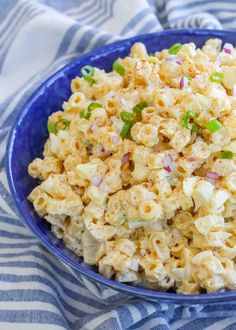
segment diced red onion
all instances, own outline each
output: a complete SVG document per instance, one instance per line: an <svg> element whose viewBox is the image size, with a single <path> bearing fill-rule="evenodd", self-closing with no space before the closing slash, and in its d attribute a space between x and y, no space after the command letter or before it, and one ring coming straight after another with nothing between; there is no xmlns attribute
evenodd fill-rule
<svg viewBox="0 0 236 330"><path fill-rule="evenodd" d="M218 56L213 64L215 68L218 68L220 66L221 62L221 58Z"/></svg>
<svg viewBox="0 0 236 330"><path fill-rule="evenodd" d="M114 91L110 91L107 95L109 98L113 98L115 96L115 92Z"/></svg>
<svg viewBox="0 0 236 330"><path fill-rule="evenodd" d="M177 58L174 62L180 65L181 65L181 64L183 61L183 59L179 58Z"/></svg>
<svg viewBox="0 0 236 330"><path fill-rule="evenodd" d="M184 89L187 88L188 84L188 78L184 76L184 78L183 76L180 80L180 89Z"/></svg>
<svg viewBox="0 0 236 330"><path fill-rule="evenodd" d="M208 172L206 175L205 179L207 180L205 181L211 182L209 183L215 184L218 178L219 177L217 173L213 172Z"/></svg>
<svg viewBox="0 0 236 330"><path fill-rule="evenodd" d="M125 108L126 104L126 100L125 99L121 97L120 100L120 101L123 107L124 106Z"/></svg>
<svg viewBox="0 0 236 330"><path fill-rule="evenodd" d="M176 63L180 65L183 61L183 60L182 58L175 55L168 55L165 59L165 61L171 61Z"/></svg>
<svg viewBox="0 0 236 330"><path fill-rule="evenodd" d="M165 59L165 61L172 61L180 65L183 61L183 60L182 58L175 55L168 55Z"/></svg>
<svg viewBox="0 0 236 330"><path fill-rule="evenodd" d="M195 157L191 156L188 158L188 159L189 162L193 162L197 159Z"/></svg>
<svg viewBox="0 0 236 330"><path fill-rule="evenodd" d="M231 55L233 50L233 45L229 43L225 43L223 49L224 52Z"/></svg>
<svg viewBox="0 0 236 330"><path fill-rule="evenodd" d="M114 145L117 145L119 142L119 137L115 135L112 136L112 141Z"/></svg>
<svg viewBox="0 0 236 330"><path fill-rule="evenodd" d="M205 175L211 178L218 179L218 177L219 177L217 173L213 172L209 172Z"/></svg>
<svg viewBox="0 0 236 330"><path fill-rule="evenodd" d="M90 126L90 130L92 133L96 130L97 126L97 123L92 123L91 128Z"/></svg>
<svg viewBox="0 0 236 330"><path fill-rule="evenodd" d="M101 175L93 175L91 179L92 184L97 187L99 187L102 181L102 179Z"/></svg>
<svg viewBox="0 0 236 330"><path fill-rule="evenodd" d="M171 172L176 169L176 165L171 155L169 154L167 154L164 159L164 168L167 172Z"/></svg>
<svg viewBox="0 0 236 330"><path fill-rule="evenodd" d="M166 171L170 173L172 170L171 170L170 166L165 166L164 168Z"/></svg>
<svg viewBox="0 0 236 330"><path fill-rule="evenodd" d="M111 154L113 152L110 150L105 150L104 146L101 144L100 147L100 152L105 156L107 156Z"/></svg>
<svg viewBox="0 0 236 330"><path fill-rule="evenodd" d="M122 157L121 162L122 160L122 164L124 164L128 163L130 158L131 154L132 153L129 152L125 153Z"/></svg>

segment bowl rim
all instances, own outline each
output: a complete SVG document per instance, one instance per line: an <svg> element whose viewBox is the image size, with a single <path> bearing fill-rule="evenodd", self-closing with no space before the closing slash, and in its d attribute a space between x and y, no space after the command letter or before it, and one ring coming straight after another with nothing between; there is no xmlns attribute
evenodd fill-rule
<svg viewBox="0 0 236 330"><path fill-rule="evenodd" d="M156 36L173 34L178 36L183 34L188 35L195 35L214 37L226 37L229 35L235 35L235 31L219 30L197 29L182 29L178 30L167 30L148 34L144 34L129 38L123 39L107 45L100 47L85 54L70 62L58 70L41 83L25 101L10 130L6 148L6 173L11 194L24 223L35 235L38 239L52 254L63 262L87 277L94 281L126 294L148 299L154 301L165 302L182 305L191 305L203 303L213 303L224 302L236 299L236 290L217 293L197 294L182 294L157 291L137 286L122 283L108 278L89 269L84 268L81 264L77 262L65 254L43 236L41 235L40 230L31 223L31 215L21 205L21 200L19 199L17 190L14 183L14 179L12 171L12 151L17 130L17 128L28 111L43 90L44 86L51 82L62 72L76 64L95 55L99 55L111 49L121 46L127 42L145 42L145 40Z"/></svg>

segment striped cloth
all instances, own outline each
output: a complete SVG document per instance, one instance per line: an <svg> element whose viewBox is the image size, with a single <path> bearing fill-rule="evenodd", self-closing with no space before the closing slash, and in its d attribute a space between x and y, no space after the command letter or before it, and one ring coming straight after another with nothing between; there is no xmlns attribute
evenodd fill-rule
<svg viewBox="0 0 236 330"><path fill-rule="evenodd" d="M166 28L185 28L198 27L203 28L232 29L236 23L236 0L125 0L1 0L0 5L0 181L0 329L34 330L79 329L115 330L122 329L209 329L236 329L236 303L203 306L201 305L185 307L144 301L116 292L108 288L93 283L52 256L24 226L18 215L8 189L4 165L5 146L9 130L20 108L32 91L47 77L59 68L89 50L120 39L143 33L156 32Z"/></svg>

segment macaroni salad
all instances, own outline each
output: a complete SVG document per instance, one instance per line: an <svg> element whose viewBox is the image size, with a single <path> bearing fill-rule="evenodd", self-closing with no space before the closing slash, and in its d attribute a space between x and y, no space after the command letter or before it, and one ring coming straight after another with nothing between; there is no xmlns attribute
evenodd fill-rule
<svg viewBox="0 0 236 330"><path fill-rule="evenodd" d="M28 196L39 216L50 222L53 233L78 255L83 257L85 263L97 266L100 274L121 282L129 282L156 290L174 289L178 293L189 294L236 289L236 49L227 42L222 47L220 39L209 39L200 50L194 43L175 44L170 48L149 55L143 43L137 43L132 46L129 56L115 60L112 72L107 73L103 70L87 65L81 69L82 76L72 80L71 85L72 94L62 106L62 111L53 112L48 121L49 137L44 146L43 159L37 158L27 167L32 178L38 178L42 181Z"/></svg>

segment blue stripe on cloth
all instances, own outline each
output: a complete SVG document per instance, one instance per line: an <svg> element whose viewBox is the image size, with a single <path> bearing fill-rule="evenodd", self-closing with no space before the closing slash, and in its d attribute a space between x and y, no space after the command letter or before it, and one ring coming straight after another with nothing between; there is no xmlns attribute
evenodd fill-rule
<svg viewBox="0 0 236 330"><path fill-rule="evenodd" d="M55 274L46 267L42 265L38 262L34 262L25 260L26 261L11 262L13 261L5 262L0 262L0 271L1 273L1 268L8 267L6 268L16 267L20 269L26 268L28 269L32 268L33 269L38 269L42 271L47 277L53 279L51 280L57 281L57 275ZM63 290L64 293L69 297L75 300L81 300L82 298L83 303L89 306L91 306L102 309L107 305L100 301L93 300L87 296L84 295L73 291L68 288L61 282L60 285Z"/></svg>
<svg viewBox="0 0 236 330"><path fill-rule="evenodd" d="M63 13L67 10L74 8L75 5L79 7L80 5L84 3L84 0L48 0L38 0L38 2L48 6L51 10L51 7Z"/></svg>
<svg viewBox="0 0 236 330"><path fill-rule="evenodd" d="M17 291L19 291L21 295L23 295L23 301L29 298L26 294L28 292L26 291L33 292L34 300L38 300L40 298L36 294L38 290L37 288L39 284L43 288L39 291L48 296L48 303L52 299L56 298L65 311L65 312L69 312L74 315L78 317L82 317L86 315L88 311L82 311L80 306L80 309L74 306L78 306L77 301L67 296L65 292L56 286L56 283L51 281L47 279L42 276L30 275L25 276L21 275L3 274L2 275L0 271L1 281L1 285L3 285L3 282L8 283L12 283L12 287L19 283L23 283L21 290L14 289L3 292L15 292L17 298ZM31 289L24 289L24 286L27 286L28 283L31 283L33 288ZM84 308L85 310L89 307L84 304ZM53 291L54 295L51 292ZM20 296L19 299L20 302Z"/></svg>
<svg viewBox="0 0 236 330"><path fill-rule="evenodd" d="M158 24L157 20L158 19L154 18L153 19L149 21L143 26L141 28L138 32L138 34L144 34L150 32L150 30L154 27L156 27L157 29L157 31L162 29L160 25L158 25ZM158 26L159 26L159 30L158 27Z"/></svg>
<svg viewBox="0 0 236 330"><path fill-rule="evenodd" d="M96 21L96 24L93 25L96 27L98 27L103 24L114 15L113 11L115 3L116 0L110 0L106 2L107 10L106 15L103 17L98 17L101 19Z"/></svg>
<svg viewBox="0 0 236 330"><path fill-rule="evenodd" d="M166 325L160 324L162 325L158 325L151 328L150 330L169 330L170 329L168 325Z"/></svg>
<svg viewBox="0 0 236 330"><path fill-rule="evenodd" d="M38 246L39 244L39 242L38 241L32 242L13 243L9 241L8 243L4 243L0 242L0 249L14 249L29 248L33 246Z"/></svg>
<svg viewBox="0 0 236 330"><path fill-rule="evenodd" d="M236 322L232 323L231 325L224 327L224 330L235 330L236 328Z"/></svg>
<svg viewBox="0 0 236 330"><path fill-rule="evenodd" d="M45 262L43 263L47 263L49 265L46 267L51 268L53 265L53 270L57 271L56 272L56 274L58 274L63 278L73 284L81 286L75 278L69 273L64 271L61 268L57 267L54 263L52 266L52 261L48 259L48 258L45 253L44 255L41 251L40 253L36 251L24 251L26 252L22 252L16 253L18 252L12 253L0 253L0 258L3 257L7 257L5 258L9 259L12 257L20 256L25 257L32 256L40 258Z"/></svg>
<svg viewBox="0 0 236 330"><path fill-rule="evenodd" d="M2 213L1 210L2 210L0 207L0 222L4 224L8 224L19 227L24 228L25 228L25 227L22 222L18 219L15 219L10 216L7 215Z"/></svg>
<svg viewBox="0 0 236 330"><path fill-rule="evenodd" d="M61 302L58 298L60 297L57 297L53 296L50 292L46 292L41 290L33 289L28 289L26 290L22 289L18 290L16 290L18 289L12 290L4 291L0 290L0 301L3 302L11 301L18 302L24 301L25 302L45 302L49 303L59 309L65 319L65 316L62 303ZM67 305L69 309L67 310L75 315L76 315L77 310L68 304Z"/></svg>
<svg viewBox="0 0 236 330"><path fill-rule="evenodd" d="M0 310L0 318L1 322L22 323L29 323L48 324L52 324L62 326L66 328L66 329L70 329L69 325L62 317L55 313L46 311L39 310L35 310L31 309L33 310L21 310L23 311L15 310Z"/></svg>
<svg viewBox="0 0 236 330"><path fill-rule="evenodd" d="M32 15L37 14L37 13L42 11L42 9L30 5L18 12L15 14L14 19L10 20L9 24L1 31L0 38L0 45L1 47L5 46L6 41L10 42L11 38L14 38L16 34L16 31L20 31L19 30L23 25L27 23L29 18L31 18ZM3 51L0 48L1 52Z"/></svg>
<svg viewBox="0 0 236 330"><path fill-rule="evenodd" d="M203 329L212 325L219 321L221 321L227 318L222 317L218 318L217 318L207 317L209 318L198 318L190 321L186 324L178 329L179 330L200 329L198 330Z"/></svg>
<svg viewBox="0 0 236 330"><path fill-rule="evenodd" d="M218 4L223 6L224 7L228 5L230 5L232 11L235 8L231 5L234 4L235 4L235 0L228 0L223 2L220 0L210 0L204 1L206 0L197 0L193 1L191 0L187 0L181 5L179 1L178 2L178 4L176 4L177 2L175 1L168 1L167 4L167 8L168 12L167 13L168 15L172 13L173 11L180 12L181 14L181 10L192 9L192 8L201 7L199 8L205 7L203 6L209 7L213 4L212 8L218 7L217 6Z"/></svg>
<svg viewBox="0 0 236 330"><path fill-rule="evenodd" d="M64 36L62 40L58 50L55 56L55 60L56 59L60 57L65 53L66 53L68 49L72 39L75 34L81 26L77 23L69 27Z"/></svg>
<svg viewBox="0 0 236 330"><path fill-rule="evenodd" d="M15 0L2 0L1 4L0 17L0 22L4 21L4 17L5 18L7 13L8 13L14 8L15 4ZM0 35L1 37L1 33Z"/></svg>
<svg viewBox="0 0 236 330"><path fill-rule="evenodd" d="M120 323L122 327L122 329L126 329L132 325L133 323L133 318L131 313L127 306L118 306L116 311L117 311L119 318Z"/></svg>
<svg viewBox="0 0 236 330"><path fill-rule="evenodd" d="M119 330L120 328L120 326L116 318L112 317L107 320L106 320L97 327L96 326L96 330L111 330L111 329L115 330Z"/></svg>
<svg viewBox="0 0 236 330"><path fill-rule="evenodd" d="M9 207L13 212L17 213L17 209L14 201L13 200L13 199L10 194L1 181L0 182L0 201L1 199L5 200L5 201Z"/></svg>
<svg viewBox="0 0 236 330"><path fill-rule="evenodd" d="M89 5L85 6L81 6L81 9L80 6L74 10L71 11L71 10L67 12L70 13L74 17L75 15L75 19L77 14L78 16L81 11L85 13L86 11L86 13L90 13L90 9L93 9L97 2L97 0L93 0L91 1L87 0L87 2L85 2Z"/></svg>
<svg viewBox="0 0 236 330"><path fill-rule="evenodd" d="M2 71L2 69L7 52L9 49L15 38L16 29L18 32L23 26L23 24L21 24L21 28L19 24L18 24L14 26L12 31L10 32L11 34L8 38L7 43L5 39L2 44L2 46L0 43L0 49L4 47L4 52L2 52L0 60L0 74ZM35 10L29 13L29 12L26 13L24 17L24 25L28 23L37 16L43 13L45 11L41 10L36 10L35 8ZM22 20L23 22L23 19Z"/></svg>
<svg viewBox="0 0 236 330"><path fill-rule="evenodd" d="M127 33L132 29L147 15L153 12L152 11L150 8L146 8L142 10L135 16L135 17L131 19L129 23L121 30L120 34L123 35Z"/></svg>
<svg viewBox="0 0 236 330"><path fill-rule="evenodd" d="M102 0L94 0L94 1L87 6L88 7L83 7L83 11L78 10L78 12L73 13L74 16L77 15L79 16L75 17L76 18L81 22L88 17L98 10L99 10L100 6L100 1Z"/></svg>
<svg viewBox="0 0 236 330"><path fill-rule="evenodd" d="M18 240L22 239L26 240L34 238L35 237L31 235L27 235L21 234L17 232L15 232L15 233L4 230L0 230L0 237L2 237L12 239L20 239Z"/></svg>

